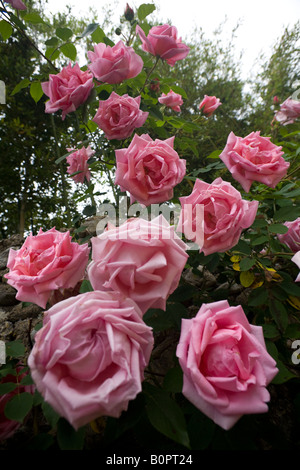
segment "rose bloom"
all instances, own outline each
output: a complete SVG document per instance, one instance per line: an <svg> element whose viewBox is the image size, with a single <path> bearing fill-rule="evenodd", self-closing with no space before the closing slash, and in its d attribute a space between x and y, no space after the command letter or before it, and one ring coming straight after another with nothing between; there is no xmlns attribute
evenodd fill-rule
<svg viewBox="0 0 300 470"><path fill-rule="evenodd" d="M200 250L206 255L218 252L224 252L232 248L238 243L242 230L251 226L254 221L257 211L258 205L258 201L251 201L243 200L240 193L228 182L222 180L222 178L218 178L210 184L197 179L192 192L189 196L179 198L182 207L177 228L177 231L181 231L189 239L198 243ZM202 206L203 210L203 215L200 221L197 218L197 206Z"/></svg>
<svg viewBox="0 0 300 470"><path fill-rule="evenodd" d="M11 4L13 8L14 8L18 10L26 10L27 8L25 4L20 0L4 0L4 2Z"/></svg>
<svg viewBox="0 0 300 470"><path fill-rule="evenodd" d="M300 249L291 259L292 263L293 261L300 269ZM300 271L296 279L295 278L295 282L300 282Z"/></svg>
<svg viewBox="0 0 300 470"><path fill-rule="evenodd" d="M0 384L11 383L16 383L18 384L15 389L7 393L0 396L0 441L10 438L20 427L22 423L18 421L11 420L6 417L4 412L6 405L16 394L25 392L33 394L35 390L35 386L31 385L20 385L21 380L28 375L28 371L21 366L17 366L16 371L18 375L9 374L5 376L0 380Z"/></svg>
<svg viewBox="0 0 300 470"><path fill-rule="evenodd" d="M77 62L73 68L70 62L68 66L64 67L61 72L55 75L50 73L49 77L49 81L42 83L43 92L50 98L46 103L45 113L53 113L61 109L62 111L62 119L64 120L67 114L74 111L87 100L94 85L93 82L93 76L89 71L82 72Z"/></svg>
<svg viewBox="0 0 300 470"><path fill-rule="evenodd" d="M67 173L71 175L72 179L77 183L84 183L85 178L89 183L90 179L90 173L88 164L88 160L93 156L95 152L88 146L87 148L83 147L78 150L74 149L66 149L70 152L74 150L74 152L67 156L66 159L68 164ZM77 172L81 172L74 175L73 174Z"/></svg>
<svg viewBox="0 0 300 470"><path fill-rule="evenodd" d="M142 49L147 52L157 57L160 57L165 60L170 66L174 66L177 61L184 59L188 55L190 48L181 42L181 38L176 37L178 33L176 27L165 24L163 25L155 26L151 28L147 36L145 34L142 28L138 24L136 27L136 32L139 36L142 42Z"/></svg>
<svg viewBox="0 0 300 470"><path fill-rule="evenodd" d="M182 319L181 335L176 353L183 372L183 395L200 410L217 424L226 430L230 429L244 414L251 414L268 412L267 402L271 399L266 387L273 379L278 372L275 361L268 353L265 345L262 327L249 324L246 316L241 306L231 307L226 300L207 304L203 304L194 319Z"/></svg>
<svg viewBox="0 0 300 470"><path fill-rule="evenodd" d="M232 132L229 134L226 146L220 155L220 158L225 164L235 180L239 182L245 191L249 193L252 183L255 181L262 183L274 189L281 179L286 176L290 164L284 160L283 155L282 147L276 145L271 142L269 137L264 137L260 136L260 131L250 133L250 134L244 138L238 137Z"/></svg>
<svg viewBox="0 0 300 470"><path fill-rule="evenodd" d="M181 182L186 172L186 161L179 158L178 153L173 149L175 136L165 140L155 139L154 142L148 134L139 135L135 134L128 148L116 150L116 169L115 184L120 186L121 191L128 191L131 196L131 204L136 200L145 206L166 201L173 197L173 188Z"/></svg>
<svg viewBox="0 0 300 470"><path fill-rule="evenodd" d="M161 97L158 98L158 101L162 104L169 107L175 111L180 113L181 109L180 107L183 103L182 96L170 90L171 91L167 94L163 93Z"/></svg>
<svg viewBox="0 0 300 470"><path fill-rule="evenodd" d="M94 52L90 51L87 53L88 57L91 62L88 67L95 77L102 82L105 82L111 84L117 84L127 79L135 77L141 72L143 66L143 62L140 56L136 54L133 48L125 45L121 40L117 44L112 47L102 43L100 43L94 46Z"/></svg>
<svg viewBox="0 0 300 470"><path fill-rule="evenodd" d="M113 91L107 100L100 101L98 110L93 120L104 132L107 139L115 139L120 140L128 138L133 133L134 129L141 127L145 122L148 116L149 112L143 112L140 108L141 96L134 98L131 97L127 94L120 96Z"/></svg>
<svg viewBox="0 0 300 470"><path fill-rule="evenodd" d="M203 107L203 111L207 116L211 116L216 109L222 104L219 98L217 98L214 96L212 96L204 95L204 98L200 104L199 107L200 111Z"/></svg>
<svg viewBox="0 0 300 470"><path fill-rule="evenodd" d="M123 410L127 409L129 401L134 399L141 390L144 370L149 361L153 346L153 338L152 329L143 322L140 310L134 302L117 292L103 292L97 291L78 295L57 303L46 312L42 328L36 333L34 346L28 359L32 377L39 391L47 402L76 429L103 415L118 418Z"/></svg>
<svg viewBox="0 0 300 470"><path fill-rule="evenodd" d="M280 110L276 112L275 116L275 120L276 120L282 124L285 125L293 123L296 119L300 117L300 101L288 98L288 99L283 102L280 106Z"/></svg>
<svg viewBox="0 0 300 470"><path fill-rule="evenodd" d="M283 224L287 227L288 227L288 231L284 234L277 234L277 236L280 242L286 245L295 253L300 250L300 218L299 216L296 220L292 221L288 221Z"/></svg>
<svg viewBox="0 0 300 470"><path fill-rule="evenodd" d="M184 267L188 257L185 243L175 234L174 227L170 226L165 218L161 215L150 221L140 218L133 218L128 220L120 226L111 228L100 235L91 239L92 247L92 260L87 269L89 281L95 290L112 290L122 292L124 296L133 299L144 314L149 308L166 309L166 301L169 296L177 287Z"/></svg>
<svg viewBox="0 0 300 470"><path fill-rule="evenodd" d="M66 289L73 288L84 276L90 250L87 244L80 245L72 240L69 232L62 233L53 228L43 233L41 228L36 236L30 235L26 238L25 242L21 248L17 251L10 249L7 265L9 272L3 276L8 279L8 283L18 291L16 297L19 301L31 302L45 308L48 300L53 291L59 289Z"/></svg>

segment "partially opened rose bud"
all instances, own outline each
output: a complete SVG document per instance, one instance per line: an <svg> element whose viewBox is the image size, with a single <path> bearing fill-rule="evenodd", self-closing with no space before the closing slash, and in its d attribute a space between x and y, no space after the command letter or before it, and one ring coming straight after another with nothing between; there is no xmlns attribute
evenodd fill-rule
<svg viewBox="0 0 300 470"><path fill-rule="evenodd" d="M127 2L125 11L124 15L126 20L131 21L133 20L134 16L134 12L132 8L128 5L128 4Z"/></svg>

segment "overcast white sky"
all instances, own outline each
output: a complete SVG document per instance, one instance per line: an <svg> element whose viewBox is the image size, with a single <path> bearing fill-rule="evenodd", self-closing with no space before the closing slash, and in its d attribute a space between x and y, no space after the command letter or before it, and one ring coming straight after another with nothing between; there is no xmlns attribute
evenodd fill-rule
<svg viewBox="0 0 300 470"><path fill-rule="evenodd" d="M181 0L157 0L155 3L159 10L159 18L164 22L171 20L172 24L177 27L179 35L184 39L190 35L195 25L200 25L208 36L227 18L226 26L223 31L229 36L233 27L240 21L241 25L237 33L237 52L243 50L243 75L245 76L249 73L256 58L262 52L269 56L272 45L283 32L284 27L294 25L300 18L300 0ZM120 15L124 12L127 1L123 0L84 0L48 0L48 10L53 11L59 11L69 4L72 8L72 13L80 15L88 11L89 5L101 14L102 7L110 3L116 4L114 10L116 14L115 20L118 21ZM152 0L129 0L128 5L136 8L143 3L152 3Z"/></svg>

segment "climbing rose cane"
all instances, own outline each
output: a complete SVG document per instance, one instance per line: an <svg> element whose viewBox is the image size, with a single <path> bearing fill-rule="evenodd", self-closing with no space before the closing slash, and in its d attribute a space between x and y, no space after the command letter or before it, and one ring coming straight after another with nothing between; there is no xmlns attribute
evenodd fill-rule
<svg viewBox="0 0 300 470"><path fill-rule="evenodd" d="M39 391L45 399L59 415L64 417L76 429L101 416L109 416L117 418L127 409L129 401L134 399L141 390L141 383L144 377L144 369L149 361L153 346L153 338L152 329L143 322L139 308L133 301L116 292L103 292L97 291L78 295L57 303L46 312L42 328L36 333L34 346L28 359L32 377Z"/></svg>
<svg viewBox="0 0 300 470"><path fill-rule="evenodd" d="M246 138L237 137L232 131L228 136L227 143L224 149L220 155L220 158L225 164L235 180L239 182L245 191L249 193L252 183L255 181L262 183L274 189L282 178L286 176L290 164L284 160L283 155L282 147L276 145L271 142L269 137L264 137L260 136L260 131L250 133Z"/></svg>
<svg viewBox="0 0 300 470"><path fill-rule="evenodd" d="M262 327L249 324L241 306L231 307L227 301L219 301L208 304L203 304L194 319L182 319L181 335L176 353L184 375L182 392L185 397L218 425L227 430L231 428L244 414L264 413L268 411L267 402L271 399L266 387L272 380L278 372L275 361L268 353L265 345Z"/></svg>
<svg viewBox="0 0 300 470"><path fill-rule="evenodd" d="M8 279L7 283L11 285L18 291L16 297L20 301L30 302L34 303L44 308L53 291L60 289L66 289L73 288L84 276L88 260L90 249L86 243L81 245L72 241L69 231L64 233L58 231L54 228L43 233L41 228L36 236L30 234L26 239L21 249L17 250L10 249L7 265L9 272L3 276Z"/></svg>
<svg viewBox="0 0 300 470"><path fill-rule="evenodd" d="M71 62L57 74L50 74L48 82L41 83L43 91L50 99L46 102L45 113L53 113L59 110L62 110L62 119L64 120L67 114L73 112L82 104L87 100L94 85L93 82L93 75L87 71L83 71L82 72L77 62L72 68Z"/></svg>
<svg viewBox="0 0 300 470"><path fill-rule="evenodd" d="M144 314L150 308L166 309L166 301L168 297L178 286L182 272L188 257L185 244L176 234L174 230L162 215L150 221L140 218L129 219L119 227L111 227L97 237L91 238L92 248L92 260L87 269L88 277L95 290L112 290L122 292L124 296L133 299Z"/></svg>

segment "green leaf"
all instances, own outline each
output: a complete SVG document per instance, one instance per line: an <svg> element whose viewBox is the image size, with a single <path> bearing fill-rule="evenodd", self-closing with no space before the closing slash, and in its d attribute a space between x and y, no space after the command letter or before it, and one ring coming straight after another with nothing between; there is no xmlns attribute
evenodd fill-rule
<svg viewBox="0 0 300 470"><path fill-rule="evenodd" d="M23 18L24 21L27 21L33 24L42 24L40 23L46 24L45 22L38 13L33 12L31 13L26 14Z"/></svg>
<svg viewBox="0 0 300 470"><path fill-rule="evenodd" d="M254 246L260 245L265 243L269 241L268 237L264 235L260 236L256 238L255 238L251 241L251 245Z"/></svg>
<svg viewBox="0 0 300 470"><path fill-rule="evenodd" d="M300 297L300 286L299 286L295 283L287 281L288 280L284 280L280 283L280 287L288 294L293 296Z"/></svg>
<svg viewBox="0 0 300 470"><path fill-rule="evenodd" d="M263 325L262 325L264 337L267 338L276 338L279 334L278 330L275 325L269 324L265 324Z"/></svg>
<svg viewBox="0 0 300 470"><path fill-rule="evenodd" d="M3 20L1 20L0 23L0 32L4 41L8 39L11 35L13 31L13 29L11 25L7 21Z"/></svg>
<svg viewBox="0 0 300 470"><path fill-rule="evenodd" d="M25 348L23 344L19 341L16 340L16 341L7 342L6 345L6 352L7 356L14 358L24 356L25 352Z"/></svg>
<svg viewBox="0 0 300 470"><path fill-rule="evenodd" d="M288 229L288 227L282 224L273 224L269 226L268 225L268 230L272 233L276 233L283 234L287 233Z"/></svg>
<svg viewBox="0 0 300 470"><path fill-rule="evenodd" d="M69 43L65 44L63 44L60 48L61 51L65 56L73 61L77 60L76 59L77 53L76 47L73 44Z"/></svg>
<svg viewBox="0 0 300 470"><path fill-rule="evenodd" d="M221 155L222 150L215 150L205 158L215 159L219 158L220 153Z"/></svg>
<svg viewBox="0 0 300 470"><path fill-rule="evenodd" d="M70 28L64 27L58 27L56 30L56 35L61 39L65 41L69 39L73 34L72 30Z"/></svg>
<svg viewBox="0 0 300 470"><path fill-rule="evenodd" d="M80 37L85 37L95 32L99 26L99 24L97 23L91 23L86 27L84 31Z"/></svg>
<svg viewBox="0 0 300 470"><path fill-rule="evenodd" d="M296 377L296 375L289 370L280 360L277 360L277 366L279 370L278 374L276 375L272 381L273 384L281 384L286 382L291 379Z"/></svg>
<svg viewBox="0 0 300 470"><path fill-rule="evenodd" d="M53 429L56 425L60 417L53 409L50 404L44 401L42 404L42 410L45 417L47 421Z"/></svg>
<svg viewBox="0 0 300 470"><path fill-rule="evenodd" d="M180 393L182 392L183 382L183 374L182 370L180 366L178 366L171 369L169 369L165 376L163 384L163 387L166 391L174 393Z"/></svg>
<svg viewBox="0 0 300 470"><path fill-rule="evenodd" d="M154 11L156 10L156 9L155 5L151 4L144 4L140 5L137 11L138 18L141 22L142 21L149 15Z"/></svg>
<svg viewBox="0 0 300 470"><path fill-rule="evenodd" d="M80 288L80 293L92 292L93 290L93 288L90 282L91 281L85 280L83 280Z"/></svg>
<svg viewBox="0 0 300 470"><path fill-rule="evenodd" d="M57 424L57 439L60 450L82 450L84 445L84 440L86 428L84 427L80 428L77 432L64 418L60 418Z"/></svg>
<svg viewBox="0 0 300 470"><path fill-rule="evenodd" d="M188 448L190 448L189 436L188 436L186 424L183 412L176 402L170 398L168 393L146 383L144 386L146 403L146 412L149 420L153 427L164 435L178 443Z"/></svg>
<svg viewBox="0 0 300 470"><path fill-rule="evenodd" d="M17 421L22 422L31 409L33 405L33 395L27 392L25 392L16 395L11 398L7 403L4 410L4 414L8 419Z"/></svg>
<svg viewBox="0 0 300 470"><path fill-rule="evenodd" d="M279 331L284 332L288 324L288 315L287 311L285 307L281 302L276 299L270 298L268 303L270 311L271 314L274 319Z"/></svg>
<svg viewBox="0 0 300 470"><path fill-rule="evenodd" d="M96 207L94 206L89 205L87 206L83 209L83 214L87 216L92 216L96 214Z"/></svg>
<svg viewBox="0 0 300 470"><path fill-rule="evenodd" d="M57 59L59 56L61 51L55 47L48 47L46 50L45 54L46 55L44 56L53 61Z"/></svg>
<svg viewBox="0 0 300 470"><path fill-rule="evenodd" d="M94 43L99 43L103 42L104 38L105 38L105 34L103 30L98 26L94 32L92 33L91 37Z"/></svg>
<svg viewBox="0 0 300 470"><path fill-rule="evenodd" d="M299 217L300 215L300 207L298 206L291 206L289 207L283 207L276 211L274 215L274 220L279 221L292 221Z"/></svg>
<svg viewBox="0 0 300 470"><path fill-rule="evenodd" d="M17 385L16 383L11 382L7 382L5 383L0 383L0 395L3 395L8 393L16 389Z"/></svg>
<svg viewBox="0 0 300 470"><path fill-rule="evenodd" d="M251 308L252 305L253 307L261 305L266 304L268 299L268 291L263 287L261 288L259 288L252 291L249 298L248 304Z"/></svg>
<svg viewBox="0 0 300 470"><path fill-rule="evenodd" d="M21 90L25 88L30 84L30 80L26 78L24 79L23 79L16 85L11 94L11 96L15 95L17 93Z"/></svg>
<svg viewBox="0 0 300 470"><path fill-rule="evenodd" d="M256 260L249 258L245 258L241 260L240 265L240 270L243 271L248 271L256 262Z"/></svg>
<svg viewBox="0 0 300 470"><path fill-rule="evenodd" d="M40 82L32 82L30 88L30 94L33 99L36 103L40 100L44 93Z"/></svg>
<svg viewBox="0 0 300 470"><path fill-rule="evenodd" d="M45 41L45 45L48 46L56 46L58 43L59 42L57 37L54 37L50 38L51 39Z"/></svg>

